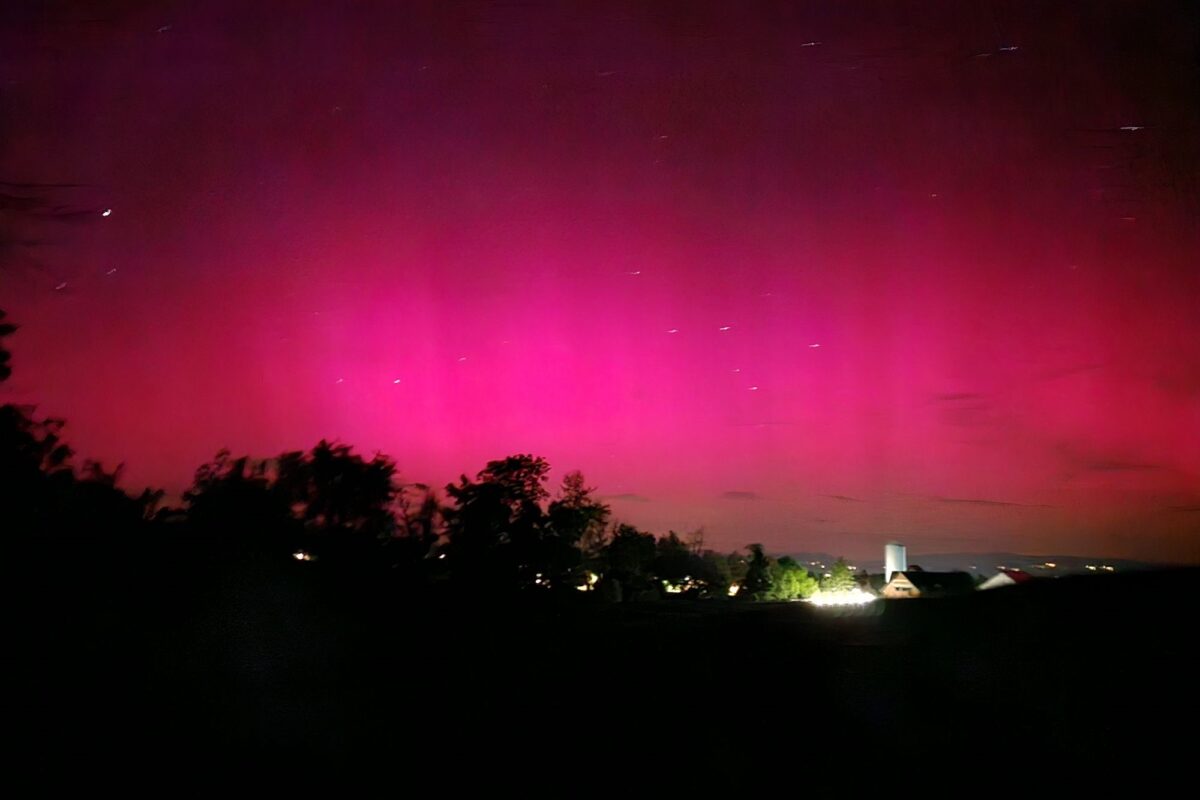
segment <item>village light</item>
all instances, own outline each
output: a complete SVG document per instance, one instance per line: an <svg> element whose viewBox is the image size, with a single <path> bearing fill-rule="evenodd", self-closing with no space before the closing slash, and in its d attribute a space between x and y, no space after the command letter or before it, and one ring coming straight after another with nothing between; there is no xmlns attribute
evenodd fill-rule
<svg viewBox="0 0 1200 800"><path fill-rule="evenodd" d="M877 599L875 596L857 587L851 590L830 592L819 591L808 601L813 604L822 607L833 606L856 606L869 604Z"/></svg>

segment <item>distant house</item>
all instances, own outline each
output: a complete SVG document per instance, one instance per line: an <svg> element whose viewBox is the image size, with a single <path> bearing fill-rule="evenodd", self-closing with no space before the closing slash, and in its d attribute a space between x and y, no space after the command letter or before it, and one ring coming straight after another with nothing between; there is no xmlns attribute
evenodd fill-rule
<svg viewBox="0 0 1200 800"><path fill-rule="evenodd" d="M1001 569L998 573L985 581L979 585L978 589L991 589L1014 585L1026 582L1033 579L1033 576L1021 570L1013 569Z"/></svg>
<svg viewBox="0 0 1200 800"><path fill-rule="evenodd" d="M931 572L915 570L896 572L882 590L883 598L894 598L938 597L973 593L975 587L973 577L967 572Z"/></svg>

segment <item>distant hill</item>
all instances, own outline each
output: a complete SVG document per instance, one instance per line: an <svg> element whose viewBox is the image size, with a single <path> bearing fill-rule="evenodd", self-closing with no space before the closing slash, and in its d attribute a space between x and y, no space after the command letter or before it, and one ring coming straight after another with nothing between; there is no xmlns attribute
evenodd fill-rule
<svg viewBox="0 0 1200 800"><path fill-rule="evenodd" d="M1106 566L1117 572L1123 572L1161 568L1166 565L1123 559L1106 559L1089 556L1065 555L1026 555L1007 552L977 553L923 553L908 551L908 562L910 566L916 565L928 571L951 571L958 570L987 575L995 573L999 568L1020 569L1036 575L1084 574L1103 571ZM826 553L795 553L790 555L814 571L821 572L821 565L831 566L837 557ZM884 561L880 558L859 561L849 560L852 565L871 573L881 573Z"/></svg>

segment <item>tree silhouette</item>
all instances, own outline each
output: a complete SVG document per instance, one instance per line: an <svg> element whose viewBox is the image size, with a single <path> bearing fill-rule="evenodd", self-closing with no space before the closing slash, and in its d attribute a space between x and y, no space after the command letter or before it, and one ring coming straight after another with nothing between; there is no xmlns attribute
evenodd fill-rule
<svg viewBox="0 0 1200 800"><path fill-rule="evenodd" d="M461 578L510 585L530 585L539 580L538 572L544 573L539 546L547 527L547 520L541 504L549 496L544 484L550 467L543 458L523 454L489 462L473 481L463 474L458 484L449 484L445 490L454 504L445 511L449 545L447 549L453 571Z"/></svg>
<svg viewBox="0 0 1200 800"><path fill-rule="evenodd" d="M654 536L627 524L618 524L604 552L606 565L604 582L621 587L614 593L619 599L626 595L653 588L652 571L657 550Z"/></svg>
<svg viewBox="0 0 1200 800"><path fill-rule="evenodd" d="M4 339L12 334L16 331L16 326L4 321L7 314L0 308L0 382L7 380L11 375L11 367L10 365L11 355L6 346Z"/></svg>
<svg viewBox="0 0 1200 800"><path fill-rule="evenodd" d="M380 454L367 461L350 447L321 440L310 452L288 451L273 459L233 458L227 450L220 451L213 461L198 468L192 487L184 495L190 521L198 529L227 542L242 540L240 547L252 540L270 547L277 555L297 546L338 567L357 568L381 566L401 551L383 547L405 532L397 521L395 504L400 494L394 480L397 467L390 459ZM423 541L433 534L431 519Z"/></svg>
<svg viewBox="0 0 1200 800"><path fill-rule="evenodd" d="M413 484L398 489L395 503L398 524L393 534L386 542L389 565L411 578L421 571L425 561L431 554L444 529L444 509L431 489L423 484ZM413 489L421 493L416 499L411 496Z"/></svg>
<svg viewBox="0 0 1200 800"><path fill-rule="evenodd" d="M750 552L750 557L738 596L750 599L763 599L767 595L771 588L770 560L766 555L761 544L750 544L746 549Z"/></svg>
<svg viewBox="0 0 1200 800"><path fill-rule="evenodd" d="M192 486L183 494L189 525L204 538L205 543L230 555L253 549L265 548L279 557L299 542L299 526L293 518L289 496L273 487L268 462L244 457L235 458L224 448L214 458L197 469Z"/></svg>
<svg viewBox="0 0 1200 800"><path fill-rule="evenodd" d="M544 542L546 572L551 575L554 585L563 582L578 585L582 566L594 567L594 560L605 540L610 508L593 497L594 489L587 487L581 472L573 471L565 475L557 498L550 503L547 514L550 535Z"/></svg>
<svg viewBox="0 0 1200 800"><path fill-rule="evenodd" d="M684 583L686 579L691 578L693 573L696 559L687 544L681 540L674 531L669 531L667 535L658 539L656 543L656 556L653 563L653 572L658 579L676 585Z"/></svg>
<svg viewBox="0 0 1200 800"><path fill-rule="evenodd" d="M0 517L10 532L44 539L65 537L77 540L97 532L127 532L141 523L146 514L145 505L154 495L144 493L141 499L131 498L116 486L119 470L109 473L97 462L86 461L78 471L72 461L74 453L61 437L65 422L59 419L36 420L32 406L0 405ZM14 325L0 324L1 380L9 377L7 346L2 340L17 330Z"/></svg>
<svg viewBox="0 0 1200 800"><path fill-rule="evenodd" d="M323 558L344 566L363 567L382 564L384 560L383 546L396 534L397 526L392 506L398 492L395 482L396 467L393 461L379 453L369 461L354 453L352 447L321 440L308 454L286 453L278 458L277 490L303 525L307 546L320 554Z"/></svg>

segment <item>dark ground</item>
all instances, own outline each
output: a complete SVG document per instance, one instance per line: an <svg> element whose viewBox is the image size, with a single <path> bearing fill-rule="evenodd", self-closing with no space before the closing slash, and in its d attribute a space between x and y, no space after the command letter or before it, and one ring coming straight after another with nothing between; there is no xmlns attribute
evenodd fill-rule
<svg viewBox="0 0 1200 800"><path fill-rule="evenodd" d="M18 608L15 701L30 712L12 718L19 770L36 776L41 789L123 787L130 791L209 794L250 787L311 789L333 780L353 796L372 786L380 793L553 795L670 793L695 795L888 793L888 786L913 782L954 794L1008 787L1107 785L1124 778L1157 782L1189 773L1196 755L1195 637L1199 570L1060 579L955 599L880 602L866 610L842 612L799 605L708 601L606 606L582 602L399 596L329 579L310 564L253 561L203 572L134 566L90 570L85 562L23 574L38 590Z"/></svg>

